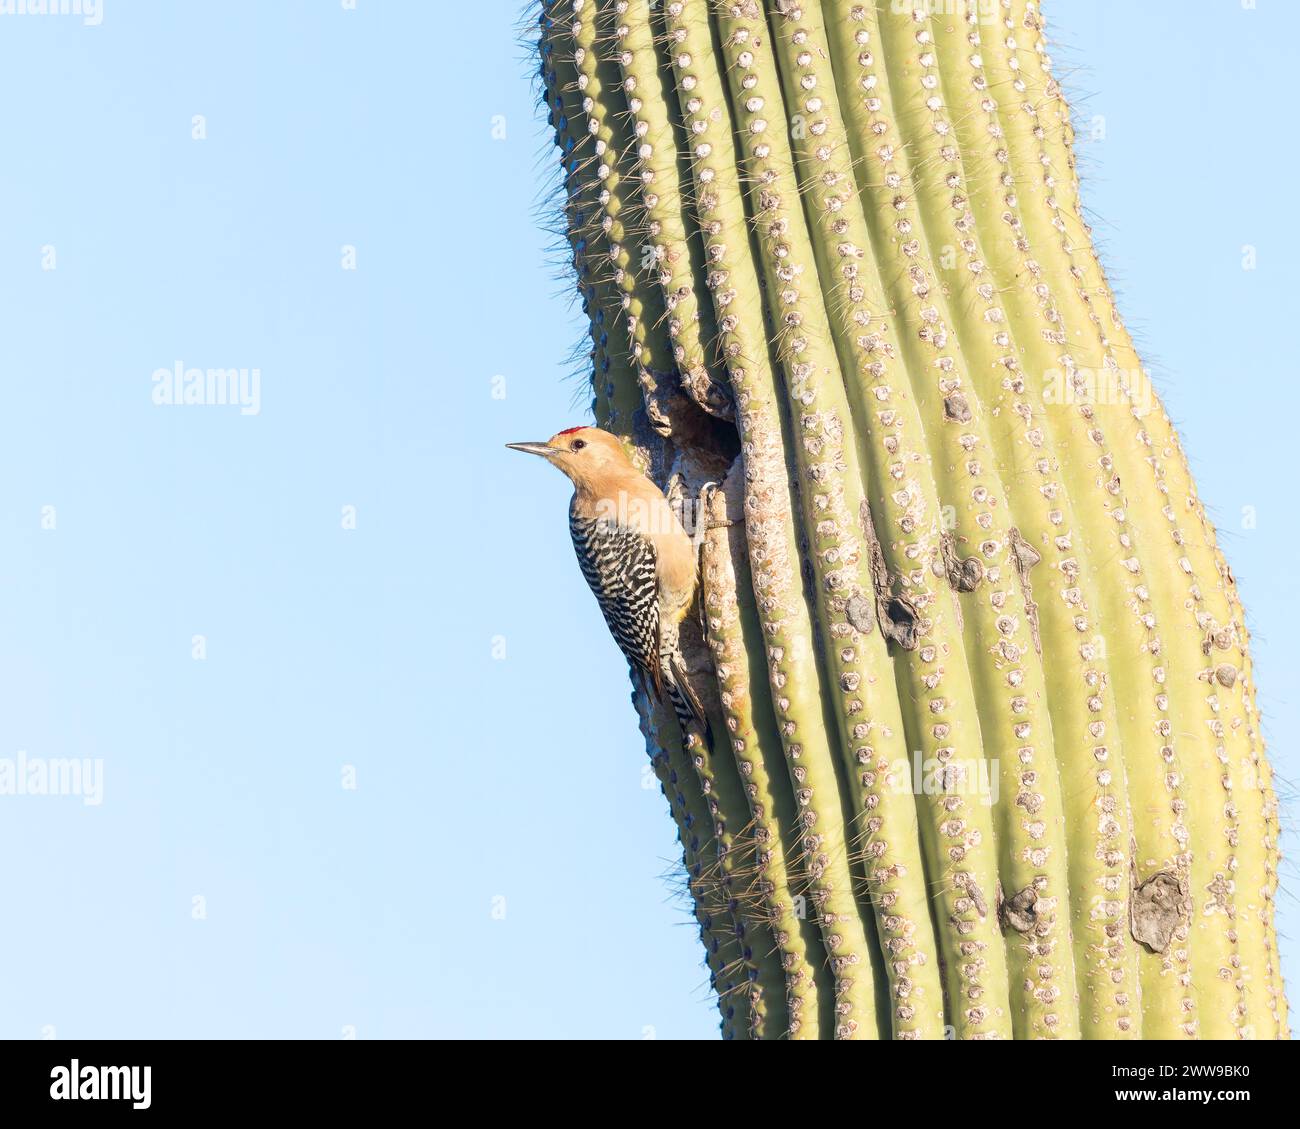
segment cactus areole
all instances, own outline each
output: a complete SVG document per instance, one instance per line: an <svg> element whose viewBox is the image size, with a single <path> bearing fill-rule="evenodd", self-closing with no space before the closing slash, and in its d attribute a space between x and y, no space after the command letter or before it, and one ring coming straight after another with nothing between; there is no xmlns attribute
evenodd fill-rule
<svg viewBox="0 0 1300 1129"><path fill-rule="evenodd" d="M1243 608L1167 416L1152 391L1083 222L1069 111L1053 75L1037 1L934 4L918 0L543 0L540 16L541 83L562 161L564 225L589 326L595 418L694 521L700 546L699 612L681 627L692 687L710 711L713 744L703 742L643 690L635 696L649 752L674 818L724 1038L1279 1038L1288 1031L1274 920L1279 858L1278 811L1259 726Z"/></svg>

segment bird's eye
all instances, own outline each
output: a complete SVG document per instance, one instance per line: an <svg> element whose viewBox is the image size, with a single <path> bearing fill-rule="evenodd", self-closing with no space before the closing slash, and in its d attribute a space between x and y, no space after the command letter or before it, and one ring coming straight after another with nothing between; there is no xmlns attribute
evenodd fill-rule
<svg viewBox="0 0 1300 1129"><path fill-rule="evenodd" d="M587 445L586 441L580 439L576 439L571 444L571 450L576 452L584 449Z"/></svg>

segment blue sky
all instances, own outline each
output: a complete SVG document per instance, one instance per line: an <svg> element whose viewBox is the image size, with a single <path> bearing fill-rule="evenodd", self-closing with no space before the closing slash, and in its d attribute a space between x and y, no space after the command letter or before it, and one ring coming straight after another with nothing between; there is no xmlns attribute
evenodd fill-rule
<svg viewBox="0 0 1300 1129"><path fill-rule="evenodd" d="M83 758L103 764L101 797L1 796L0 1036L712 1036L717 1029L688 920L669 877L676 848L662 797L649 784L625 675L570 553L561 477L501 449L582 421L569 357L581 330L533 213L552 167L519 42L517 0L451 5L389 0L205 3L105 0L99 27L69 16L0 18L0 338L0 757ZM1300 257L1293 212L1294 159L1272 108L1287 103L1300 8L1272 0L1246 11L1234 0L1167 6L1056 0L1048 10L1086 124L1086 191L1112 272L1218 523L1253 621L1262 705L1278 771L1295 781L1300 618L1292 586L1298 545L1288 465L1300 406L1292 325ZM260 408L156 406L152 374L174 366L258 369ZM1300 934L1296 870L1288 865L1282 929Z"/></svg>

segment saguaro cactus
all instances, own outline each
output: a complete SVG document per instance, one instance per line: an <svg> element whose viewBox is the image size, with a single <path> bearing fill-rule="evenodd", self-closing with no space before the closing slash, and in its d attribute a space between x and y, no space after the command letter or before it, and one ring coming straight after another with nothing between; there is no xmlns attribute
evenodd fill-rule
<svg viewBox="0 0 1300 1129"><path fill-rule="evenodd" d="M716 714L714 749L681 736L671 715L637 697L648 748L679 829L691 892L726 1036L875 1038L1282 1037L1288 1024L1272 914L1278 875L1278 815L1258 722L1243 610L1177 442L1118 313L1082 216L1068 109L1052 76L1040 7L1030 0L542 0L540 44L545 101L562 155L564 225L590 330L596 423L620 436L699 529L703 631L686 641L696 687Z"/></svg>

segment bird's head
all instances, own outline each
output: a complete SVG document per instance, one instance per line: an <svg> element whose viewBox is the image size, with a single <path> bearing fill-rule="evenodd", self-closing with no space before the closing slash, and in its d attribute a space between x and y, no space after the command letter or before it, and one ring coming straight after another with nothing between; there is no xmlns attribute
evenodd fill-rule
<svg viewBox="0 0 1300 1129"><path fill-rule="evenodd" d="M610 475L632 470L631 464L619 440L614 436L597 428L584 426L561 431L544 443L507 443L508 448L542 457L566 474L578 488L597 482Z"/></svg>

